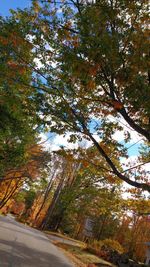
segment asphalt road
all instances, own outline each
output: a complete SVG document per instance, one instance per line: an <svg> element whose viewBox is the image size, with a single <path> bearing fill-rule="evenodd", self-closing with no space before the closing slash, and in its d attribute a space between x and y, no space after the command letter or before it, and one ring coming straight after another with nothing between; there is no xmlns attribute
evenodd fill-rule
<svg viewBox="0 0 150 267"><path fill-rule="evenodd" d="M0 215L0 267L74 267L73 263L71 263L69 259L55 246L49 240L44 234L37 230L31 228L27 226L21 224L17 222L10 216L4 217Z"/></svg>

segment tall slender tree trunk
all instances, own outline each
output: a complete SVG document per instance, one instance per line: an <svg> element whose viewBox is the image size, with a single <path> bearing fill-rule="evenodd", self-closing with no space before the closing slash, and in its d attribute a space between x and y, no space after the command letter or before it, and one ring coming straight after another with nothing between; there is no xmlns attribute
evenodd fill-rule
<svg viewBox="0 0 150 267"><path fill-rule="evenodd" d="M46 217L45 217L40 226L41 229L47 229L49 225L51 217L52 217L56 204L59 198L60 193L63 187L65 178L65 168L64 168L62 176L55 192L51 203L48 209Z"/></svg>
<svg viewBox="0 0 150 267"><path fill-rule="evenodd" d="M47 198L49 195L52 189L53 185L53 180L55 176L56 172L56 170L55 168L51 178L45 191L44 198L42 203L35 217L33 225L36 225L36 223L41 212L46 202Z"/></svg>

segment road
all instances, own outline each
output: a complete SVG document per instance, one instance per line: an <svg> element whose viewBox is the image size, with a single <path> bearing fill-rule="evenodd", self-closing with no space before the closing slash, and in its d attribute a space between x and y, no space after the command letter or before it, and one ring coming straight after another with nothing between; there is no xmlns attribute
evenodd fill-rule
<svg viewBox="0 0 150 267"><path fill-rule="evenodd" d="M69 259L55 246L51 243L49 239L42 233L40 231L36 230L24 225L17 222L10 216L4 217L0 215L0 267L74 267L73 263L71 263Z"/></svg>

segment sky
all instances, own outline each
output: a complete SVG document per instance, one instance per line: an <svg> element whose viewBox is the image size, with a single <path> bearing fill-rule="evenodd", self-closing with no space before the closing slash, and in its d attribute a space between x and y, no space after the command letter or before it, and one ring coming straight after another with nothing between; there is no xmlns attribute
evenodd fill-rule
<svg viewBox="0 0 150 267"><path fill-rule="evenodd" d="M3 16L9 16L10 14L9 8L10 9L15 9L20 8L22 9L26 7L29 7L31 3L31 0L0 0L0 15Z"/></svg>

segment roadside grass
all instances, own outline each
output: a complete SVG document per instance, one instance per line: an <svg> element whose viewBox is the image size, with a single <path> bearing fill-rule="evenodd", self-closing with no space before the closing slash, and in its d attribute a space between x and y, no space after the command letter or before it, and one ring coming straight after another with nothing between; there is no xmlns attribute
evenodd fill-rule
<svg viewBox="0 0 150 267"><path fill-rule="evenodd" d="M1 216L6 216L6 214L4 214L1 210L0 213Z"/></svg>
<svg viewBox="0 0 150 267"><path fill-rule="evenodd" d="M86 252L87 244L81 241L68 237L68 236L61 233L50 231L45 231L43 232L47 235L53 236L52 235L65 240L72 241L74 242L74 245L64 243L63 241L55 240L51 242L53 243L64 251L70 259L74 262L76 266L80 267L93 266L109 267L113 267L116 266L112 264L87 251Z"/></svg>
<svg viewBox="0 0 150 267"><path fill-rule="evenodd" d="M87 244L86 246L86 243L83 242L72 238L67 236L67 235L62 234L57 232L49 231L44 231L45 234L52 235L57 237L62 238L66 240L72 241L76 243L76 245L77 245L82 248L86 248Z"/></svg>
<svg viewBox="0 0 150 267"><path fill-rule="evenodd" d="M57 241L54 241L53 243L60 248L68 252L68 256L73 260L72 256L79 261L77 266L89 266L93 264L93 266L112 267L114 267L114 265L109 262L106 261L98 257L91 253L87 252L85 248L77 246L65 244Z"/></svg>

